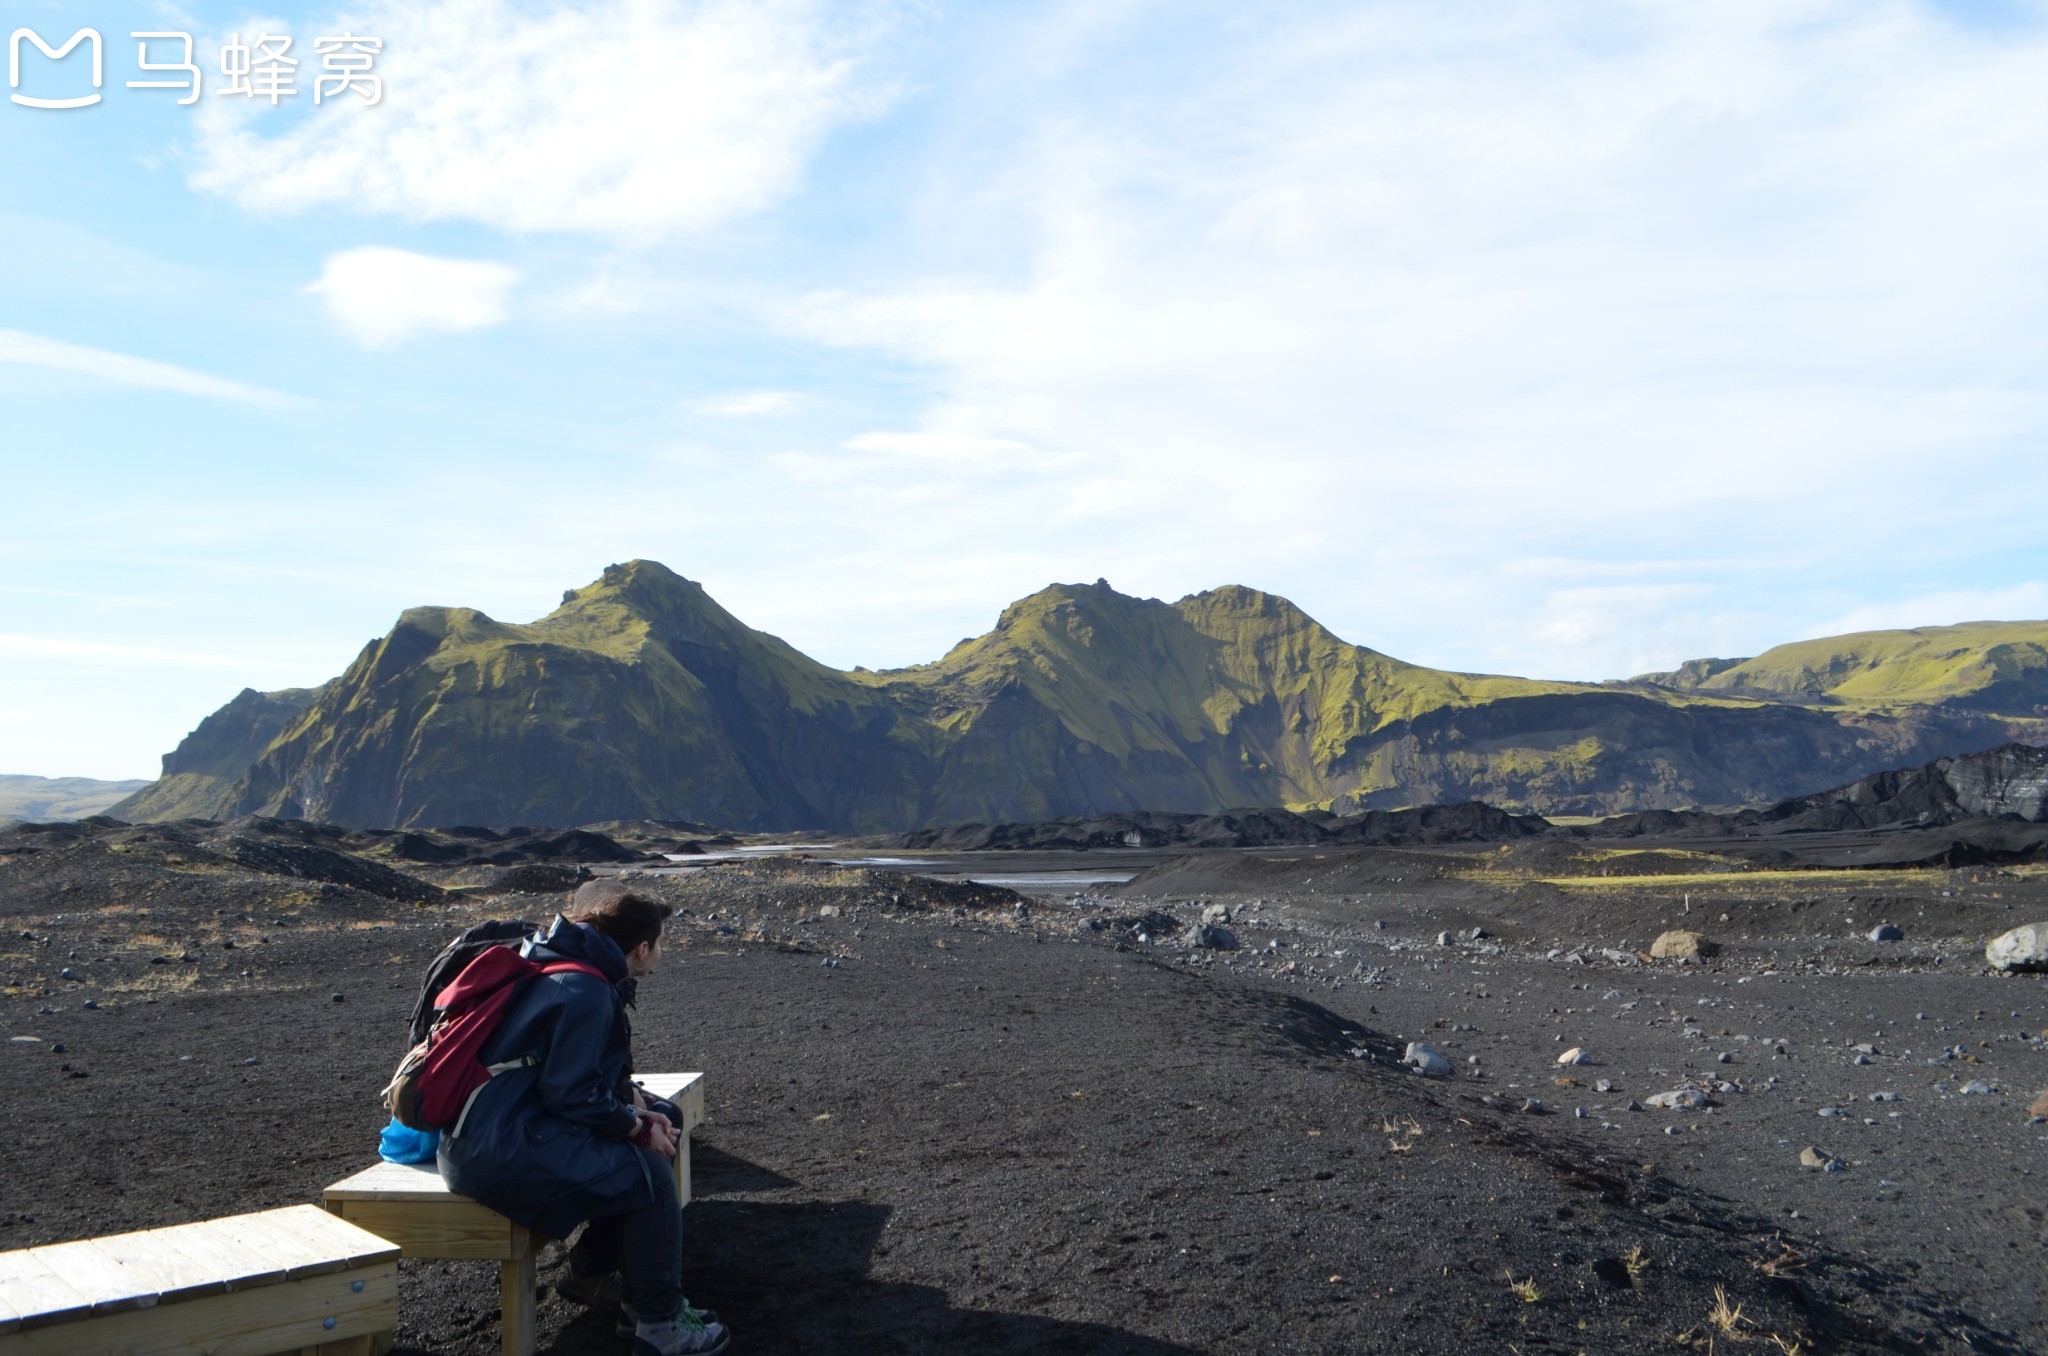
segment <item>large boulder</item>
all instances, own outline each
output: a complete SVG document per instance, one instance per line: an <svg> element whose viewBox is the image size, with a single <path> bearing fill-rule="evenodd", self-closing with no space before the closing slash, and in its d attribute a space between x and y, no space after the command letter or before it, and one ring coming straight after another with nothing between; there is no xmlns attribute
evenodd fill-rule
<svg viewBox="0 0 2048 1356"><path fill-rule="evenodd" d="M1659 935L1651 945L1650 954L1655 959L1696 959L1712 956L1718 951L1719 947L1701 932L1680 929L1668 931Z"/></svg>
<svg viewBox="0 0 2048 1356"><path fill-rule="evenodd" d="M1993 967L2007 971L2048 971L2048 923L2036 923L2015 928L1993 940L1986 948L1986 959Z"/></svg>
<svg viewBox="0 0 2048 1356"><path fill-rule="evenodd" d="M1239 947L1238 939L1232 930L1219 924L1205 922L1194 925L1185 935L1184 940L1188 946L1204 949L1235 950Z"/></svg>

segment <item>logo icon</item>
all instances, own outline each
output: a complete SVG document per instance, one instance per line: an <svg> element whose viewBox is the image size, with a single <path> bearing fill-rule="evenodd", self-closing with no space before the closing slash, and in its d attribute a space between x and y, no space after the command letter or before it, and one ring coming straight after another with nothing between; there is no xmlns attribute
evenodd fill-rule
<svg viewBox="0 0 2048 1356"><path fill-rule="evenodd" d="M91 28L83 28L74 33L61 48L52 48L33 29L22 27L13 31L9 43L10 66L10 98L15 103L37 108L62 109L86 107L100 102L102 96L97 92L103 85L103 46L100 32ZM94 93L70 99L48 99L19 93L21 82L21 57L24 38L53 61L60 61L83 41L90 40L92 53Z"/></svg>

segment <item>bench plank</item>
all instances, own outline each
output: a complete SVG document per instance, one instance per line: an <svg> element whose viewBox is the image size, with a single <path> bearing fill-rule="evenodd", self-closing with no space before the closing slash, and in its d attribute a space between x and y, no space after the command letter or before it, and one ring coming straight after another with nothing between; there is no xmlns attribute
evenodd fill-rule
<svg viewBox="0 0 2048 1356"><path fill-rule="evenodd" d="M31 1248L32 1254L89 1302L95 1313L152 1307L158 1302L160 1287L147 1269L131 1268L95 1246L91 1239Z"/></svg>
<svg viewBox="0 0 2048 1356"><path fill-rule="evenodd" d="M444 1200L454 1196L433 1163L400 1164L381 1161L326 1188L324 1194L328 1201L363 1199L390 1200Z"/></svg>
<svg viewBox="0 0 2048 1356"><path fill-rule="evenodd" d="M385 1262L266 1287L253 1292L211 1295L146 1310L130 1310L96 1316L82 1323L27 1328L9 1336L8 1356L76 1356L81 1351L117 1351L126 1356L174 1356L178 1353L204 1352L211 1356L265 1356L392 1330L399 1316L396 1262Z"/></svg>
<svg viewBox="0 0 2048 1356"><path fill-rule="evenodd" d="M21 1315L9 1302L6 1294L0 1292L0 1335L19 1328L21 1323Z"/></svg>
<svg viewBox="0 0 2048 1356"><path fill-rule="evenodd" d="M195 1254L179 1246L177 1233L162 1229L89 1240L79 1246L92 1248L153 1286L159 1302L170 1302L210 1293L223 1293L234 1287L233 1264L218 1255Z"/></svg>
<svg viewBox="0 0 2048 1356"><path fill-rule="evenodd" d="M378 1260L396 1259L398 1247L319 1208L307 1205L207 1222L203 1227L223 1234L241 1244L262 1251L286 1268L286 1279L331 1273Z"/></svg>
<svg viewBox="0 0 2048 1356"><path fill-rule="evenodd" d="M63 1320L91 1312L92 1301L73 1287L30 1250L0 1253L0 1292L19 1317L23 1327Z"/></svg>
<svg viewBox="0 0 2048 1356"><path fill-rule="evenodd" d="M406 1256L427 1258L509 1260L531 1251L528 1231L513 1224L508 1218L465 1198L446 1196L436 1203L407 1200L345 1200L335 1203L341 1218L399 1246Z"/></svg>

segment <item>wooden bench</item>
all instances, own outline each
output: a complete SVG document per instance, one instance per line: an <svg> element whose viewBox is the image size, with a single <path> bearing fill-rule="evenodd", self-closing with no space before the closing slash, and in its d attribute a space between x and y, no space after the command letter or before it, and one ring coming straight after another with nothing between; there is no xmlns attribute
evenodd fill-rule
<svg viewBox="0 0 2048 1356"><path fill-rule="evenodd" d="M168 1356L174 1353L205 1353L209 1356L275 1356L279 1353L362 1356L389 1350L398 1313L397 1246L313 1206L303 1205L171 1227L0 1253L0 1352L7 1356Z"/></svg>
<svg viewBox="0 0 2048 1356"><path fill-rule="evenodd" d="M532 1356L535 1344L536 1255L545 1240L474 1200L450 1191L433 1162L411 1165L381 1162L325 1189L325 1208L398 1246L407 1258L498 1260L500 1264L501 1349L505 1356ZM689 1134L703 1119L703 1074L692 1072L638 1076L637 1081L654 1095L674 1102L683 1112L683 1131L674 1164L679 1202L687 1206L690 1199Z"/></svg>

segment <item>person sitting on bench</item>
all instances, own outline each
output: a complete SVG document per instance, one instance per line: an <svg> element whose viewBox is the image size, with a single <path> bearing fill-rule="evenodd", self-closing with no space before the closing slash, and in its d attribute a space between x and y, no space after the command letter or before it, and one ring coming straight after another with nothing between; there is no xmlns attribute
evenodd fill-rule
<svg viewBox="0 0 2048 1356"><path fill-rule="evenodd" d="M511 1065L480 1088L456 1130L442 1136L437 1163L449 1187L544 1235L562 1239L584 1223L559 1289L567 1298L605 1307L619 1299L615 1270L624 1267L623 1310L633 1322L634 1356L715 1356L730 1345L725 1328L688 1305L682 1290L682 1218L671 1167L681 1123L631 1085L629 1008L637 981L653 971L661 958L661 928L671 909L608 878L581 885L564 915L522 944L521 954L539 963L580 962L603 973L563 969L537 977L515 1000L482 1052L486 1066Z"/></svg>

